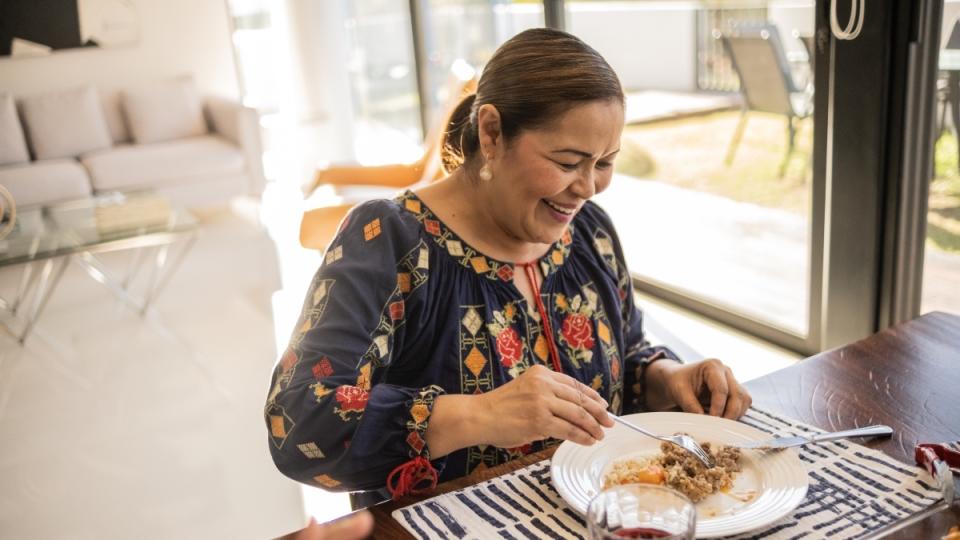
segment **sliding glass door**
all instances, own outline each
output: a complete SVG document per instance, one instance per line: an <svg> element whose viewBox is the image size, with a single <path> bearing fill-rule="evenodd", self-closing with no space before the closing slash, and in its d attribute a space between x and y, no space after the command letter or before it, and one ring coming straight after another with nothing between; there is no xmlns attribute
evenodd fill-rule
<svg viewBox="0 0 960 540"><path fill-rule="evenodd" d="M523 29L547 25L567 29L598 49L618 72L627 94L626 124L614 185L598 198L616 222L638 289L789 349L808 354L851 341L916 314L922 309L958 310L955 258L959 256L960 156L956 126L960 123L960 44L950 40L960 9L960 0L868 1L862 33L853 40L839 40L831 30L829 0L344 0L331 4L344 13L347 65L354 126L353 140L375 141L356 153L365 162L403 161L420 154L419 144L452 99L450 83L483 65L499 45ZM243 28L264 27L262 0L250 0ZM850 2L838 3L841 28L850 17Z"/></svg>
<svg viewBox="0 0 960 540"><path fill-rule="evenodd" d="M344 3L346 17L344 24L349 42L347 62L357 138L356 151L360 160L366 163L392 163L410 161L417 157L423 134L420 118L420 98L417 85L417 69L413 46L408 0L354 0Z"/></svg>
<svg viewBox="0 0 960 540"><path fill-rule="evenodd" d="M927 203L925 252L923 258L923 280L921 312L944 311L960 314L960 150L960 138L958 130L960 126L960 0L946 0L942 6L942 14L937 64L936 116L933 152L934 162Z"/></svg>
<svg viewBox="0 0 960 540"><path fill-rule="evenodd" d="M617 224L631 271L636 275L638 288L659 296L725 313L789 337L795 345L807 341L811 326L811 256L815 80L813 67L814 1L670 2L638 0L612 2L566 1L566 28L599 50L617 71L628 95L627 120L614 183L599 199Z"/></svg>
<svg viewBox="0 0 960 540"><path fill-rule="evenodd" d="M427 125L433 125L451 98L450 91L457 79L462 79L472 72L479 72L496 49L506 40L525 29L544 26L544 9L540 2L509 0L414 0L415 14L419 22L417 39L421 49L420 60L424 113L424 119Z"/></svg>

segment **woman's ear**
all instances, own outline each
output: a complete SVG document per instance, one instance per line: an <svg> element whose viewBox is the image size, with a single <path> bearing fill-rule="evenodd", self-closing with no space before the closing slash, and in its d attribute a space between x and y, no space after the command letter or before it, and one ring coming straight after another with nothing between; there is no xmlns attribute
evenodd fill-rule
<svg viewBox="0 0 960 540"><path fill-rule="evenodd" d="M496 155L496 150L502 143L502 136L501 119L500 114L496 107L490 104L484 104L477 110L478 135L481 154L486 157L491 157Z"/></svg>

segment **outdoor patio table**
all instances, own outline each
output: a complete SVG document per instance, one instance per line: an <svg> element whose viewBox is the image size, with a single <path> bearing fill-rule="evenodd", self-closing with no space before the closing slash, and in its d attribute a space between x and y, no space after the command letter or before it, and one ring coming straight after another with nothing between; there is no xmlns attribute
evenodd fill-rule
<svg viewBox="0 0 960 540"><path fill-rule="evenodd" d="M899 325L852 344L813 356L796 365L746 383L757 406L827 430L840 430L872 424L887 424L894 428L894 437L859 442L908 464L913 464L913 449L918 442L960 441L960 417L957 398L960 393L960 316L936 312ZM394 510L441 493L457 490L524 467L550 457L553 448L502 465L474 473L466 477L441 484L431 494L383 503L371 509L375 519L374 538L413 538L391 515ZM940 538L952 526L960 524L960 503L955 503L950 509L940 508L920 514L889 531L885 538L899 539Z"/></svg>

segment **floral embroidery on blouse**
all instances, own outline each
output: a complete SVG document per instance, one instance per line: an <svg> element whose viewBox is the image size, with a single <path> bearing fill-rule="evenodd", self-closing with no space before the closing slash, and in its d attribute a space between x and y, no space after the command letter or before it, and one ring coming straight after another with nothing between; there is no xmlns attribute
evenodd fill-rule
<svg viewBox="0 0 960 540"><path fill-rule="evenodd" d="M480 445L460 450L433 460L425 436L437 398L444 394L474 394L490 391L513 380L535 364L552 366L542 318L513 285L514 264L486 257L445 225L414 193L408 191L395 199L373 201L356 206L344 220L310 286L288 347L274 370L264 412L272 456L280 471L299 481L332 490L382 489L391 473L413 485L419 478L397 473L402 467L424 471L424 462L438 471L441 482L554 445L559 441L534 441L511 449ZM676 358L668 349L650 346L643 337L642 314L634 303L623 255L612 222L598 206L588 202L538 263L544 277L540 292L563 372L588 384L609 400L613 413L642 406L642 371L654 357Z"/></svg>
<svg viewBox="0 0 960 540"><path fill-rule="evenodd" d="M492 312L494 320L486 326L494 340L500 362L507 371L511 378L516 378L530 366L527 360L527 344L514 327L518 312L515 302L510 302L505 305L503 310L499 311L495 310Z"/></svg>

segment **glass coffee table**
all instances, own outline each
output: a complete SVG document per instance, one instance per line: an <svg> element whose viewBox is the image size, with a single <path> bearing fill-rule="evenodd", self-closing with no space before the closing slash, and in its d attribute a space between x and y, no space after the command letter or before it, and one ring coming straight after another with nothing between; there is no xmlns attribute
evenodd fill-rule
<svg viewBox="0 0 960 540"><path fill-rule="evenodd" d="M193 246L199 225L194 216L161 196L147 192L133 193L111 193L49 206L17 209L14 228L0 243L0 268L21 267L19 283L11 299L0 298L0 326L23 344L34 328L68 265L73 262L143 316ZM107 268L96 255L116 251L132 251L132 256L122 277ZM138 282L138 295L132 292L133 282Z"/></svg>

